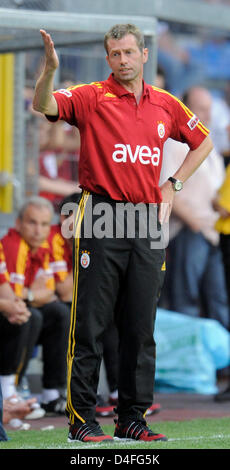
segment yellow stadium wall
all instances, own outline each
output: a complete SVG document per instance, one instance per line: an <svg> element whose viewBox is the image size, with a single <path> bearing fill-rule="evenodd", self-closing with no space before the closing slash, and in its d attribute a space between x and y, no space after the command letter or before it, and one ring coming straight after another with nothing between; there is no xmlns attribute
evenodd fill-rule
<svg viewBox="0 0 230 470"><path fill-rule="evenodd" d="M5 172L11 176L13 172L13 146L14 124L14 54L0 54L0 172ZM6 213L11 213L13 209L13 187L11 182L9 182L4 186L0 186L0 211Z"/></svg>

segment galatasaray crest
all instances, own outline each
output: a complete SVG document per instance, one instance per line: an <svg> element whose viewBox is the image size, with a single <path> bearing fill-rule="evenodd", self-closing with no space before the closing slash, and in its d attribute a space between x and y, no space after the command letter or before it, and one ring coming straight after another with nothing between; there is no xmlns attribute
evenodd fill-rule
<svg viewBox="0 0 230 470"><path fill-rule="evenodd" d="M159 122L158 125L158 129L157 127L158 131L158 134L160 138L163 138L165 135L165 126L163 122Z"/></svg>
<svg viewBox="0 0 230 470"><path fill-rule="evenodd" d="M84 268L88 268L88 267L90 263L90 257L89 255L90 253L86 251L82 252L80 260L81 266Z"/></svg>

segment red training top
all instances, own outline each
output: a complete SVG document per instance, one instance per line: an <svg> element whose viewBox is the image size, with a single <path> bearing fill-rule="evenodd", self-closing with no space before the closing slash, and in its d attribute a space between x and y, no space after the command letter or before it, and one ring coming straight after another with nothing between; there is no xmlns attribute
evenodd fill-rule
<svg viewBox="0 0 230 470"><path fill-rule="evenodd" d="M11 286L17 296L22 297L23 287L30 287L34 280L40 275L46 275L47 280L46 283L47 288L54 290L55 288L55 284L53 274L50 265L51 257L49 245L47 241L44 241L42 245L37 249L35 253L32 253L30 248L23 238L21 236L17 230L13 229L9 229L8 233L1 239L1 246L4 251L2 254L5 258L7 272L9 273ZM4 263L4 258L2 258L2 259Z"/></svg>
<svg viewBox="0 0 230 470"><path fill-rule="evenodd" d="M54 91L54 96L58 104L59 116L55 118L47 116L51 120L63 119L70 124L79 127L81 139L81 147L79 165L79 181L82 188L89 191L109 196L113 199L133 202L158 203L162 200L160 189L158 183L161 169L164 143L169 137L188 144L192 150L196 149L209 133L196 116L178 99L166 91L147 84L143 80L143 93L138 106L134 94L129 92L118 83L111 74L107 80L74 86L67 89Z"/></svg>

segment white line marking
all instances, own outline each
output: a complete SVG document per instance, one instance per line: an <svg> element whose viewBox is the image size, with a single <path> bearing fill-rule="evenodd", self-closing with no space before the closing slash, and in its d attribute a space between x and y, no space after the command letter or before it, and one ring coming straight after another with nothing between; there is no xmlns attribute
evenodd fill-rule
<svg viewBox="0 0 230 470"><path fill-rule="evenodd" d="M217 435L209 436L198 436L192 437L176 438L168 439L168 442L180 441L195 440L202 440L207 438L208 439L215 439L230 438L230 435L218 434Z"/></svg>
<svg viewBox="0 0 230 470"><path fill-rule="evenodd" d="M167 444L167 442L171 442L190 441L194 441L208 439L225 439L229 438L230 440L230 433L229 435L219 434L215 434L217 435L207 436L196 436L173 438L169 438L168 441L164 441L164 444ZM98 443L92 444L86 444L82 443L82 445L78 446L74 446L75 449L81 449L100 448L101 444L102 443L96 444ZM131 445L145 444L149 446L152 442L146 442L138 440L133 440ZM131 440L130 440L126 442L120 440L119 445L124 446L124 447L131 443ZM156 444L161 444L161 441L156 441ZM114 444L118 444L118 441L114 440ZM113 445L113 443L108 443L109 447ZM72 446L75 443L73 442L69 444Z"/></svg>

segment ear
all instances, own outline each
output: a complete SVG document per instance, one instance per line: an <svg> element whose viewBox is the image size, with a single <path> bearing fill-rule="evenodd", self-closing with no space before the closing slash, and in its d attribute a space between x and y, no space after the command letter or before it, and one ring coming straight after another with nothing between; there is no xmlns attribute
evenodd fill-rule
<svg viewBox="0 0 230 470"><path fill-rule="evenodd" d="M146 63L148 60L148 52L149 54L148 48L144 48L143 51L143 63Z"/></svg>
<svg viewBox="0 0 230 470"><path fill-rule="evenodd" d="M110 68L111 68L108 54L106 57L106 60Z"/></svg>

